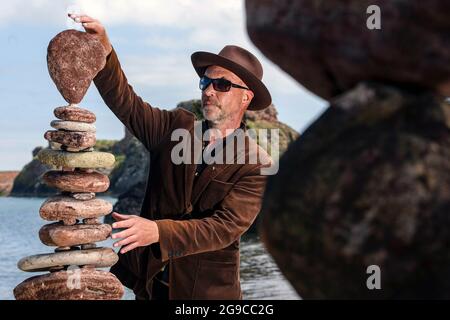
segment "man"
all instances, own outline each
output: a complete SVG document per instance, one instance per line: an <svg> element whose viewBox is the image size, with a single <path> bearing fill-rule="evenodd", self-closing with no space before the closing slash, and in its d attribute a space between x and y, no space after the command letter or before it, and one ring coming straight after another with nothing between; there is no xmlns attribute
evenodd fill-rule
<svg viewBox="0 0 450 320"><path fill-rule="evenodd" d="M171 139L172 131L183 128L194 138L195 114L182 109L169 111L153 108L137 96L127 81L116 55L100 22L85 15L70 15L74 20L82 23L86 31L97 36L108 53L106 67L96 75L94 82L106 104L124 124L132 134L138 138L150 152L151 161L148 182L140 216L134 216L112 213L116 221L112 228L124 230L113 235L113 239L120 239L113 246L121 246L119 262L110 269L127 287L132 288L138 299L242 299L239 278L239 238L251 225L259 212L266 179L260 171L270 163L270 158L261 148L257 149L260 157L256 163L207 164L204 159L198 163L174 164L172 150L178 142ZM202 92L202 110L205 120L202 130L215 129L210 135L208 149L219 141L226 143L243 128L242 121L245 110L261 110L271 104L271 96L261 80L263 71L260 63L251 53L237 46L226 46L218 55L205 52L196 52L191 57L193 65L200 78L200 88ZM256 143L247 137L243 152L247 157Z"/></svg>

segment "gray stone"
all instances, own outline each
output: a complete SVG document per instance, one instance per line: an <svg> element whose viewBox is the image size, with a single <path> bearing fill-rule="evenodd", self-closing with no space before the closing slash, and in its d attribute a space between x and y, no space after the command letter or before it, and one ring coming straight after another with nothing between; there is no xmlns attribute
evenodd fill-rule
<svg viewBox="0 0 450 320"><path fill-rule="evenodd" d="M54 120L50 123L51 127L52 127L58 130L76 131L81 132L96 132L96 126L93 124L80 122L72 121L56 120Z"/></svg>
<svg viewBox="0 0 450 320"><path fill-rule="evenodd" d="M41 254L29 256L22 259L18 262L18 268L23 271L32 272L48 271L50 267L65 266L72 266L93 265L97 268L103 268L113 266L118 260L118 255L110 248L98 248L96 249L54 252L56 253Z"/></svg>
<svg viewBox="0 0 450 320"><path fill-rule="evenodd" d="M69 196L75 198L73 199L82 200L90 200L95 198L96 197L95 193L91 192L87 192L89 193L70 193Z"/></svg>

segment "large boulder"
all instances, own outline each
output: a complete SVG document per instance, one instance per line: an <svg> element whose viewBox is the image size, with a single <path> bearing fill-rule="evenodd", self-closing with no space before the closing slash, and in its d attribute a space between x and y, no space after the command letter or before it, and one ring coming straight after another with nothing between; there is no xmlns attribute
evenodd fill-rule
<svg viewBox="0 0 450 320"><path fill-rule="evenodd" d="M378 1L366 0L332 1L311 0L246 0L247 27L250 38L264 54L309 90L324 98L329 99L350 89L361 81L370 80L400 84L406 86L425 88L441 91L442 94L450 95L450 48L448 39L450 2L446 0L423 1L419 0ZM367 14L367 8L375 3L381 8L381 30L367 28L367 20L373 13Z"/></svg>
<svg viewBox="0 0 450 320"><path fill-rule="evenodd" d="M261 230L264 243L287 278L303 298L450 298L450 257L448 250L450 241L450 105L426 91L415 93L384 85L364 83L333 101L327 111L304 132L301 138L291 145L282 158L278 175L270 177L263 205ZM366 283L369 276L366 271L373 264L381 269L381 290L368 290Z"/></svg>

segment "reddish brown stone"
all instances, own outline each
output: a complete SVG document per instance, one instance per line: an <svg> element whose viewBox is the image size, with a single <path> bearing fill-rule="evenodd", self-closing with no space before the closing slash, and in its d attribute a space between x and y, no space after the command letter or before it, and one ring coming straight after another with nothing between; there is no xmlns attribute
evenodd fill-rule
<svg viewBox="0 0 450 320"><path fill-rule="evenodd" d="M77 200L71 197L63 196L56 196L48 199L44 202L39 211L41 218L50 221L57 221L65 219L69 219L78 218L82 219L89 218L94 218L104 216L110 213L113 207L111 203L105 200L96 198L91 200Z"/></svg>
<svg viewBox="0 0 450 320"><path fill-rule="evenodd" d="M280 160L278 173L268 179L261 214L260 229L262 241L286 278L304 299L450 299L449 269L450 219L450 105L428 92L411 92L390 86L373 84L359 84L353 91L339 97L289 148ZM380 268L381 290L368 290L366 283L372 284L376 274L365 270L372 264Z"/></svg>
<svg viewBox="0 0 450 320"><path fill-rule="evenodd" d="M71 172L53 171L47 171L43 176L43 180L48 186L56 188L63 191L72 192L79 192L83 193L90 192L105 192L109 187L109 177L98 172L87 173L83 172L75 171Z"/></svg>
<svg viewBox="0 0 450 320"><path fill-rule="evenodd" d="M97 120L95 114L90 111L86 109L80 108L76 106L71 105L69 106L58 107L54 109L54 115L58 118L63 120L72 121L84 122L89 123L93 123Z"/></svg>
<svg viewBox="0 0 450 320"><path fill-rule="evenodd" d="M75 148L76 152L82 149L89 148L94 146L96 142L96 137L95 133L89 132L79 132L63 131L59 130L57 131L53 130L49 130L44 134L44 138L50 141L58 143L69 148Z"/></svg>
<svg viewBox="0 0 450 320"><path fill-rule="evenodd" d="M77 219L73 218L64 218L66 219L62 219L62 221L63 225L67 226L71 226L76 224L77 223Z"/></svg>
<svg viewBox="0 0 450 320"><path fill-rule="evenodd" d="M98 218L91 218L87 219L83 219L83 223L86 224L91 225L100 224L100 222Z"/></svg>
<svg viewBox="0 0 450 320"><path fill-rule="evenodd" d="M345 1L293 0L246 0L247 30L252 41L265 55L309 90L324 98L329 99L350 89L362 81L378 81L431 89L445 93L450 91L444 84L450 80L450 61L449 40L450 20L448 16L450 5L449 0L438 0L427 2L418 0L398 1L351 0ZM381 30L368 30L367 21L374 13L367 14L366 9L376 3L380 9Z"/></svg>
<svg viewBox="0 0 450 320"><path fill-rule="evenodd" d="M39 234L40 239L45 245L52 246L71 246L92 243L106 240L110 236L112 229L110 225L106 224L97 224L93 225L79 224L71 226L65 226L60 223L55 223L51 224L45 225L40 229Z"/></svg>
<svg viewBox="0 0 450 320"><path fill-rule="evenodd" d="M119 280L111 273L90 268L79 269L55 272L29 278L18 285L14 290L14 295L17 300L120 300L124 293L123 287Z"/></svg>
<svg viewBox="0 0 450 320"><path fill-rule="evenodd" d="M47 51L47 61L49 73L59 91L67 102L72 103L78 103L82 100L90 85L92 80L105 65L106 61L106 54L103 46L99 40L94 36L85 32L73 30L66 30L55 36L50 42Z"/></svg>

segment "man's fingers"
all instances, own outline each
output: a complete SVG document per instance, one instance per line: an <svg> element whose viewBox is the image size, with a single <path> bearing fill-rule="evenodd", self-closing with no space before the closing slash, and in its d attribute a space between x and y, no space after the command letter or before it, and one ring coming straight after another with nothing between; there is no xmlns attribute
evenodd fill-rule
<svg viewBox="0 0 450 320"><path fill-rule="evenodd" d="M102 33L103 29L103 27L99 21L90 17L86 15L83 15L69 14L69 17L73 19L76 23L81 23L87 32L92 33Z"/></svg>
<svg viewBox="0 0 450 320"><path fill-rule="evenodd" d="M82 25L85 29L88 32L92 33L96 33L100 34L103 30L103 27L97 22L92 22L90 23L82 23Z"/></svg>
<svg viewBox="0 0 450 320"><path fill-rule="evenodd" d="M120 232L116 233L112 235L112 239L124 238L129 237L129 236L134 234L135 230L131 227L131 228L126 229Z"/></svg>
<svg viewBox="0 0 450 320"><path fill-rule="evenodd" d="M85 23L98 22L97 20L91 17L86 15L74 14L69 14L69 17L73 19L76 22L81 23Z"/></svg>
<svg viewBox="0 0 450 320"><path fill-rule="evenodd" d="M112 214L113 218L117 221L128 220L133 217L131 216L133 215L126 215L120 214L116 212L113 212Z"/></svg>
<svg viewBox="0 0 450 320"><path fill-rule="evenodd" d="M137 238L137 236L133 235L126 238L116 242L112 245L115 247L122 246L132 243L136 242Z"/></svg>
<svg viewBox="0 0 450 320"><path fill-rule="evenodd" d="M129 220L124 220L113 223L112 226L114 229L125 228L131 228L129 227L133 226L135 221L133 220L127 219Z"/></svg>
<svg viewBox="0 0 450 320"><path fill-rule="evenodd" d="M139 247L139 246L138 242L134 242L130 244L120 250L121 254L125 254L125 253L138 247Z"/></svg>

